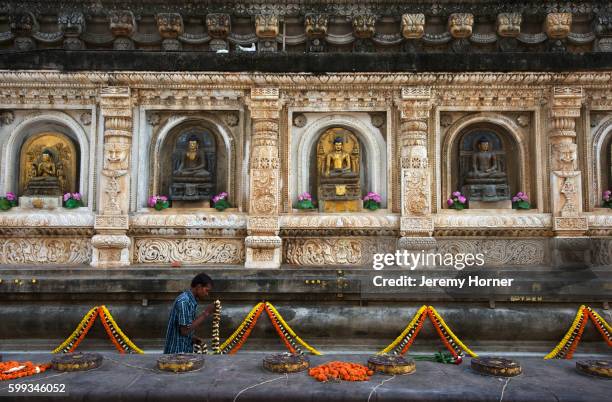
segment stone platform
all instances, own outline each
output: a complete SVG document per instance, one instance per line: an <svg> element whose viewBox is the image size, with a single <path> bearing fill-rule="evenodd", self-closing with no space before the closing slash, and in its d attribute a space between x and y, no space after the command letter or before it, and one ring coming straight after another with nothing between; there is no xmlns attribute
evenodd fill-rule
<svg viewBox="0 0 612 402"><path fill-rule="evenodd" d="M575 369L575 360L543 360L539 358L518 358L524 373L509 380L480 375L471 370L469 357L459 366L417 361L417 369L413 375L391 377L377 374L366 382L319 383L305 373L282 375L270 373L262 368L263 353L240 353L236 355L206 356L204 368L193 373L175 374L158 371L155 365L158 354L132 355L121 355L106 352L101 367L88 372L61 373L50 370L38 376L0 382L0 399L10 401L42 400L39 394L8 394L9 384L65 384L66 393L53 395L69 401L250 401L435 401L556 401L609 401L612 381L579 374ZM368 355L341 355L310 356L312 365L337 360L365 363ZM29 354L21 355L7 354L3 360L16 359L43 362L51 359L51 354ZM44 400L51 400L48 393Z"/></svg>

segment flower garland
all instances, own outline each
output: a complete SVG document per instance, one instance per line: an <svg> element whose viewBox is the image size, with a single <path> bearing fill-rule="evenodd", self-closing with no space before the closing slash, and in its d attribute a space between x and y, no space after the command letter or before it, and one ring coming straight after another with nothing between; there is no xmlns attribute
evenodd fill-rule
<svg viewBox="0 0 612 402"><path fill-rule="evenodd" d="M571 359L580 341L587 322L590 319L601 334L608 346L612 347L612 339L611 335L612 329L606 321L591 308L581 305L578 310L572 324L562 339L549 354L547 354L543 359Z"/></svg>
<svg viewBox="0 0 612 402"><path fill-rule="evenodd" d="M12 361L7 361L5 362L0 362L0 380L11 380L15 379L29 376L41 373L47 370L51 365L50 363L40 364L34 364L29 361L24 362Z"/></svg>
<svg viewBox="0 0 612 402"><path fill-rule="evenodd" d="M300 345L313 354L320 355L321 353L301 339L291 328L272 304L268 302L260 302L254 306L231 336L219 347L219 353L224 354L234 354L243 346L250 334L262 312L265 311L271 321L273 326L281 339L287 348L291 353L302 354L303 352L300 347Z"/></svg>
<svg viewBox="0 0 612 402"><path fill-rule="evenodd" d="M215 354L220 354L220 330L221 310L222 308L220 300L215 300L214 304L215 308L213 313L212 330L212 341L211 339L212 353Z"/></svg>
<svg viewBox="0 0 612 402"><path fill-rule="evenodd" d="M145 353L135 345L123 332L114 320L108 309L104 306L94 306L83 318L71 335L55 349L51 353L69 353L74 351L85 337L93 325L97 317L99 316L107 334L117 349L121 353L138 353L140 354Z"/></svg>
<svg viewBox="0 0 612 402"><path fill-rule="evenodd" d="M98 307L96 306L90 310L83 318L71 335L61 344L57 348L52 351L52 353L69 353L74 351L78 346L82 340L89 331L95 320L98 315Z"/></svg>
<svg viewBox="0 0 612 402"><path fill-rule="evenodd" d="M406 353L416 338L422 327L426 318L429 318L445 346L451 354L455 363L459 364L462 359L463 351L473 357L477 357L477 355L461 342L448 326L433 306L427 306L423 305L414 316L410 322L402 332L392 343L378 353L385 354L390 353L402 355Z"/></svg>

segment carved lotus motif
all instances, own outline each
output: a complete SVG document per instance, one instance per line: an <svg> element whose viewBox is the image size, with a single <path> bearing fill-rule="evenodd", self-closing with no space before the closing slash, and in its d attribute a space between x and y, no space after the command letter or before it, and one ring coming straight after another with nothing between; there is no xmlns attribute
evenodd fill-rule
<svg viewBox="0 0 612 402"><path fill-rule="evenodd" d="M371 15L359 15L354 17L352 22L353 26L354 34L357 38L371 38L375 33L375 26L376 20L375 16Z"/></svg>
<svg viewBox="0 0 612 402"><path fill-rule="evenodd" d="M255 18L255 31L258 38L276 38L279 32L279 23L278 16L274 15L257 15Z"/></svg>
<svg viewBox="0 0 612 402"><path fill-rule="evenodd" d="M209 35L214 38L219 39L225 39L229 35L231 28L231 20L229 14L216 13L206 15L206 24Z"/></svg>
<svg viewBox="0 0 612 402"><path fill-rule="evenodd" d="M37 22L33 14L28 12L23 13L12 14L10 17L10 26L11 32L18 35L22 35L26 36L32 33L35 29L37 25Z"/></svg>
<svg viewBox="0 0 612 402"><path fill-rule="evenodd" d="M66 12L59 15L58 20L58 26L65 36L78 36L85 31L86 25L86 21L83 13L79 12Z"/></svg>
<svg viewBox="0 0 612 402"><path fill-rule="evenodd" d="M324 37L327 33L328 21L328 16L323 14L308 14L305 18L305 29L306 35L310 38L320 38Z"/></svg>
<svg viewBox="0 0 612 402"><path fill-rule="evenodd" d="M167 39L174 39L183 33L184 27L182 18L180 14L176 13L160 13L156 15L156 20L159 32L162 38Z"/></svg>
<svg viewBox="0 0 612 402"><path fill-rule="evenodd" d="M136 31L136 23L135 18L132 12L128 10L117 10L115 11L111 11L109 16L110 18L110 28L113 35L118 36L129 36Z"/></svg>
<svg viewBox="0 0 612 402"><path fill-rule="evenodd" d="M520 34L520 30L522 21L522 15L519 13L500 13L497 17L497 32L499 36L504 37L516 37Z"/></svg>
<svg viewBox="0 0 612 402"><path fill-rule="evenodd" d="M421 38L424 34L425 20L425 14L403 14L402 17L401 27L404 38L409 39L417 39Z"/></svg>
<svg viewBox="0 0 612 402"><path fill-rule="evenodd" d="M572 22L572 13L551 13L546 16L545 23L545 31L549 38L554 39L562 39L567 37L570 31L571 26Z"/></svg>
<svg viewBox="0 0 612 402"><path fill-rule="evenodd" d="M474 22L474 18L473 14L469 13L454 13L449 16L448 23L448 27L451 34L454 38L458 39L467 38L471 36Z"/></svg>

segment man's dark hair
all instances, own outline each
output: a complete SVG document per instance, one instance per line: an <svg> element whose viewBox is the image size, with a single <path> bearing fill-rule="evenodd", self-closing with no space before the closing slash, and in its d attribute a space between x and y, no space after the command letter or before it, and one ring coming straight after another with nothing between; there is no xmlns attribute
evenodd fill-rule
<svg viewBox="0 0 612 402"><path fill-rule="evenodd" d="M194 277L191 283L192 288L197 286L198 285L206 286L208 285L213 286L213 281L207 274L203 273L200 273Z"/></svg>

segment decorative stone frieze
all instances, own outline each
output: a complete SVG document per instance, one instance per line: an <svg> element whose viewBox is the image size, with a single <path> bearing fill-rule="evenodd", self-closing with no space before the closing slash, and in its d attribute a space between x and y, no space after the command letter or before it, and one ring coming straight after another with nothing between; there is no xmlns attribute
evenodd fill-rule
<svg viewBox="0 0 612 402"><path fill-rule="evenodd" d="M22 264L36 265L45 264L58 264L69 265L86 264L90 262L91 258L91 242L89 238L51 237L37 238L39 237L20 238L12 237L10 238L0 238L0 264L5 264L9 265Z"/></svg>
<svg viewBox="0 0 612 402"><path fill-rule="evenodd" d="M515 265L541 265L546 263L548 259L547 251L548 247L548 239L497 239L493 240L483 239L437 239L437 252L443 255L448 253L454 255L465 254L463 255L472 254L473 255L482 254L485 266L489 267Z"/></svg>
<svg viewBox="0 0 612 402"><path fill-rule="evenodd" d="M184 264L240 264L244 263L245 247L242 239L221 238L189 239L175 239L151 238L149 239L136 239L134 246L134 259L136 263L151 264L169 264L175 261L179 261Z"/></svg>
<svg viewBox="0 0 612 402"><path fill-rule="evenodd" d="M101 112L104 119L104 142L103 167L100 178L100 193L99 205L100 215L96 216L95 226L96 234L92 239L93 250L92 265L99 267L108 267L130 265L129 251L131 242L126 233L128 226L129 189L130 177L129 169L132 129L132 115L130 87L106 87L101 89L100 97L101 105Z"/></svg>
<svg viewBox="0 0 612 402"><path fill-rule="evenodd" d="M425 14L402 14L401 27L403 37L407 39L419 39L423 37L425 28Z"/></svg>
<svg viewBox="0 0 612 402"><path fill-rule="evenodd" d="M496 29L497 33L500 37L511 38L515 38L519 36L521 31L522 15L521 13L501 13L497 15L496 25Z"/></svg>
<svg viewBox="0 0 612 402"><path fill-rule="evenodd" d="M567 37L570 32L571 28L572 20L572 13L548 13L545 19L544 26L544 30L550 39L563 39Z"/></svg>
<svg viewBox="0 0 612 402"><path fill-rule="evenodd" d="M362 266L371 264L373 260L373 254L378 253L394 253L396 249L396 239L383 237L341 238L309 238L287 239L286 240L284 261L288 264L310 266L337 265Z"/></svg>
<svg viewBox="0 0 612 402"><path fill-rule="evenodd" d="M454 13L449 16L448 21L448 28L450 33L453 38L458 39L462 39L467 38L471 36L474 22L474 15L469 13Z"/></svg>

